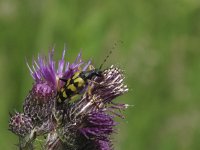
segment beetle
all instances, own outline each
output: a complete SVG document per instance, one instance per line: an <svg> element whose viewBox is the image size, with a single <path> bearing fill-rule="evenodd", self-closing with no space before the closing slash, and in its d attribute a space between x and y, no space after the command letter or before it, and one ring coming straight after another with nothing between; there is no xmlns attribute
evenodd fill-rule
<svg viewBox="0 0 200 150"><path fill-rule="evenodd" d="M90 81L95 77L103 77L102 70L101 70L103 65L107 60L112 52L113 51L110 51L106 58L105 58L103 62L100 66L99 68L95 69L94 68L87 71L79 71L73 74L71 78L67 79L61 78L58 79L60 80L64 82L65 82L64 86L60 88L58 92L57 93L57 103L60 104L61 104L67 100L67 99L70 100L76 95L77 95L81 94L83 90L87 87Z"/></svg>

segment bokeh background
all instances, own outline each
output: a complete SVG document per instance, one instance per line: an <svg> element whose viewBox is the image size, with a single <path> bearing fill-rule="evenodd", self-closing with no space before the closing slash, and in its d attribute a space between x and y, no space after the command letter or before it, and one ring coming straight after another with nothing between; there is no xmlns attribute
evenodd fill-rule
<svg viewBox="0 0 200 150"><path fill-rule="evenodd" d="M25 64L25 56L31 64L33 56L37 56L38 53L46 54L54 45L56 50L55 59L60 58L65 43L68 50L66 59L72 62L75 58L80 50L82 50L84 60L92 59L95 66L99 66L110 49L113 49L113 53L104 67L115 64L125 70L126 77L126 81L131 91L117 100L132 105L124 114L127 118L119 122L118 133L114 135L114 144L116 150L200 150L200 49L200 0L125 0L121 1L109 0L95 1L91 0L85 1L68 1L60 0L56 1L20 0L0 0L0 149L9 150L18 149L13 145L17 143L17 136L8 131L9 112L18 111L22 111L22 104L24 99L32 85L33 81ZM123 41L123 44L119 44L119 41Z"/></svg>

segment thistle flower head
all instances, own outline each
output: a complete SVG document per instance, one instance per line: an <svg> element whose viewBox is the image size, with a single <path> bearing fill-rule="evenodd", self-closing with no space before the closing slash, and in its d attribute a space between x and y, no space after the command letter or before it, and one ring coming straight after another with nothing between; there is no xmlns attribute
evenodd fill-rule
<svg viewBox="0 0 200 150"><path fill-rule="evenodd" d="M74 73L78 71L80 66L84 64L84 63L81 58L81 53L79 53L77 57L73 63L71 65L69 62L65 62L65 56L66 50L63 51L62 57L58 62L58 64L55 63L57 62L53 60L54 50L53 48L52 50L48 55L48 59L47 57L43 57L39 55L38 56L37 60L33 60L33 63L31 68L27 62L27 65L28 67L32 76L36 83L43 81L50 82L54 87L55 89L58 84L58 82L59 78L63 78L67 79L71 77ZM83 68L83 70L86 70L90 63L90 60ZM56 66L57 64L57 68Z"/></svg>
<svg viewBox="0 0 200 150"><path fill-rule="evenodd" d="M86 139L90 139L97 150L110 150L112 147L110 139L110 135L113 133L114 129L115 128L113 128L116 124L113 119L113 117L109 115L104 112L98 111L100 112L93 112L84 117L84 121L85 125L80 130L81 134L83 134Z"/></svg>
<svg viewBox="0 0 200 150"><path fill-rule="evenodd" d="M21 113L21 114L17 112L12 116L11 115L9 126L10 130L17 135L24 137L26 135L30 133L33 127L31 118L28 116Z"/></svg>
<svg viewBox="0 0 200 150"><path fill-rule="evenodd" d="M55 102L56 92L54 89L52 84L49 84L49 82L44 82L40 81L40 82L35 83L29 93L25 99L23 107L23 110L25 114L31 117L35 125L36 124L40 124L45 121L49 119L51 116L53 107Z"/></svg>
<svg viewBox="0 0 200 150"><path fill-rule="evenodd" d="M91 139L95 138L101 140L105 140L109 134L110 135L113 131L113 127L117 124L113 121L113 117L109 115L104 113L105 112L98 111L100 112L93 112L87 115L83 120L84 124L85 124L80 130L80 131L86 138Z"/></svg>
<svg viewBox="0 0 200 150"><path fill-rule="evenodd" d="M102 101L100 102L104 104L111 103L113 99L123 94L128 91L127 85L124 85L124 78L123 73L119 68L115 67L112 65L111 67L103 71L103 74L104 78L95 78L94 80L95 82L91 85L93 96L95 95L96 99L98 99ZM99 83L100 84L95 84L95 83Z"/></svg>
<svg viewBox="0 0 200 150"><path fill-rule="evenodd" d="M33 60L33 64L31 68L27 62L27 65L33 78L35 82L32 88L26 98L23 107L24 113L32 118L32 119L36 124L40 124L45 121L51 118L52 117L52 113L56 101L56 97L57 91L63 83L59 86L59 78L63 78L67 79L71 77L74 73L78 71L79 69L84 63L81 58L81 53L79 53L75 61L71 64L69 62L65 62L64 58L65 56L65 50L63 51L62 58L58 61L57 68L56 65L56 61L53 60L54 48L48 55L48 59L39 55L37 60ZM83 68L85 71L90 63L90 60Z"/></svg>

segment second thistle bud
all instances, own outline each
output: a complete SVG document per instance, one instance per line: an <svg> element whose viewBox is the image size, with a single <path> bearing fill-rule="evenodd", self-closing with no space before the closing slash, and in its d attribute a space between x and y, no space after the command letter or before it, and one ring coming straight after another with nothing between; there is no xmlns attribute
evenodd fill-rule
<svg viewBox="0 0 200 150"><path fill-rule="evenodd" d="M56 93L53 86L50 84L46 82L39 82L34 85L32 89L29 93L25 100L23 107L24 111L25 114L31 117L35 125L37 125L45 121L46 120L48 120L52 113L52 110L54 106L55 96L56 98Z"/></svg>

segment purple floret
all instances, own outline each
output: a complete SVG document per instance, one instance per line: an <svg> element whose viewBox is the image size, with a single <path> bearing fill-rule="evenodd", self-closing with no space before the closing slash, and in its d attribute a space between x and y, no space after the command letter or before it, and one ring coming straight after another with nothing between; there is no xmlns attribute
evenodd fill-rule
<svg viewBox="0 0 200 150"><path fill-rule="evenodd" d="M113 121L113 117L109 116L111 115L105 114L106 113L99 111L101 112L93 112L89 114L89 115L85 117L84 124L86 124L86 126L81 129L80 130L83 135L87 138L91 138L104 139L108 137L113 131L113 127L117 124Z"/></svg>
<svg viewBox="0 0 200 150"><path fill-rule="evenodd" d="M59 78L63 78L67 79L71 77L75 72L79 71L79 67L84 64L84 63L81 58L81 53L79 53L74 63L70 64L69 62L65 62L64 57L65 59L65 56L66 50L63 51L62 58L58 61L58 65L56 68L56 61L53 60L54 50L53 48L52 50L48 55L48 59L39 55L38 56L37 60L33 60L33 63L31 68L27 62L27 65L30 71L31 75L35 81L36 82L46 81L52 83L56 89L57 85L57 83ZM86 70L90 63L90 61L83 67L83 71Z"/></svg>
<svg viewBox="0 0 200 150"><path fill-rule="evenodd" d="M83 123L85 126L84 127L80 129L80 131L88 140L92 140L94 145L95 145L96 149L101 150L110 150L111 148L111 144L110 136L113 132L114 131L114 127L116 124L113 119L113 117L109 115L102 111L98 111L100 112L93 112L89 114L85 118L83 122Z"/></svg>

